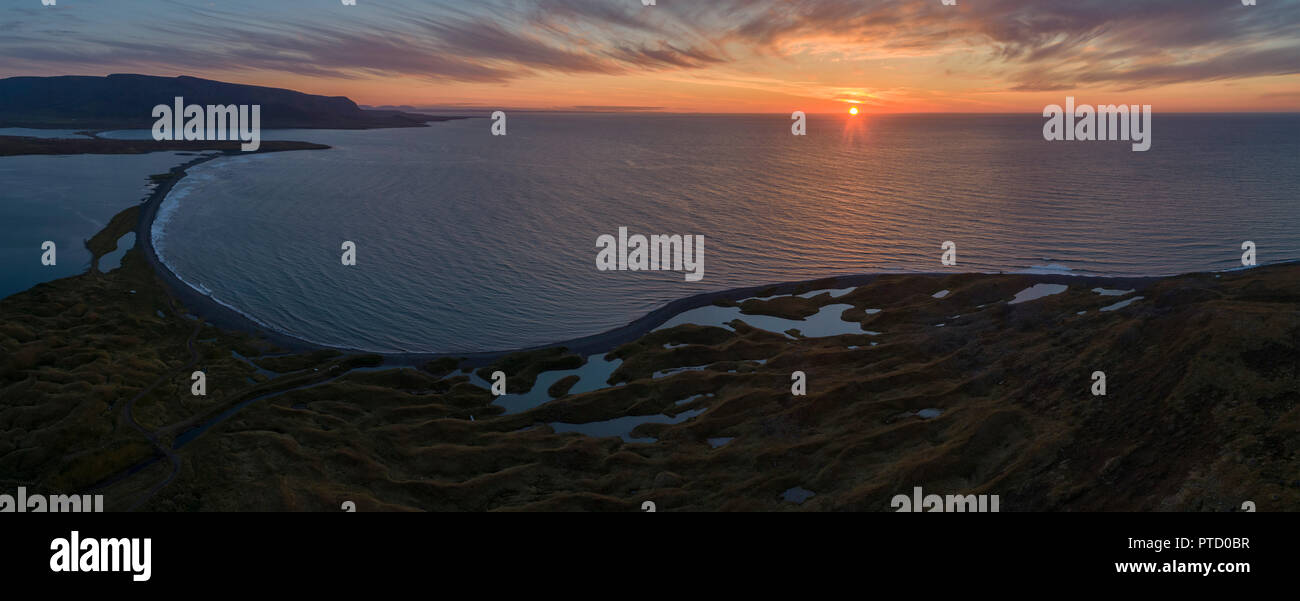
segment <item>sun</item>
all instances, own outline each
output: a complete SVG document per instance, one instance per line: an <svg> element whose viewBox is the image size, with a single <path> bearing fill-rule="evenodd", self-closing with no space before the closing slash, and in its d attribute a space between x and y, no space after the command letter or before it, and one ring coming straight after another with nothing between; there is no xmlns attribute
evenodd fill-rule
<svg viewBox="0 0 1300 601"><path fill-rule="evenodd" d="M854 107L850 107L849 112L850 115L857 115L859 111L857 107L855 105Z"/></svg>

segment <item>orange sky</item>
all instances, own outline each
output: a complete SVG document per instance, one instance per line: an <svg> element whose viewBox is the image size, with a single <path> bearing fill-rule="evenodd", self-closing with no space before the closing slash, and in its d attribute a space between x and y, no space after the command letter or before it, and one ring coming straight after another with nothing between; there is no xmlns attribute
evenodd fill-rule
<svg viewBox="0 0 1300 601"><path fill-rule="evenodd" d="M646 7L638 0L392 0L349 7L310 0L123 0L110 4L66 1L56 7L12 6L0 11L8 29L0 44L4 75L100 75L129 72L168 76L187 75L349 97L361 104L562 110L578 107L637 107L676 112L843 112L854 101L866 112L1037 112L1071 94L1084 103L1151 104L1156 111L1300 111L1300 0L1278 0L1254 6L1195 0L962 0L954 7L933 0L663 0Z"/></svg>
<svg viewBox="0 0 1300 601"><path fill-rule="evenodd" d="M864 113L933 112L1035 112L1050 104L1060 104L1067 94L1089 104L1149 104L1163 112L1300 111L1300 90L1296 76L1261 77L1244 80L1182 83L1132 90L1081 87L1054 91L1011 91L977 74L955 73L940 80L941 86L927 86L907 74L891 78L890 67L872 65L845 76L831 71L818 76L805 71L793 74L790 79L741 73L719 68L687 73L632 75L548 75L502 83L465 83L446 85L417 79L362 80L268 77L231 73L230 77L242 82L286 87L313 93L347 96L364 105L461 106L568 110L573 107L645 107L670 112L733 113L778 113L799 110L812 113L841 112L856 103Z"/></svg>

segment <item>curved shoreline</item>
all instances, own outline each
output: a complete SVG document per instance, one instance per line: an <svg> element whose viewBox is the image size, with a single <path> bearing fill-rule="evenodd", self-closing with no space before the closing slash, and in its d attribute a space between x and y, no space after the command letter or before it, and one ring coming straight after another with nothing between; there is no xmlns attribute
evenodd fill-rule
<svg viewBox="0 0 1300 601"><path fill-rule="evenodd" d="M215 159L236 155L279 151L259 151L253 153L229 152L200 157L171 168L172 178L158 184L142 206L136 228L136 248L140 250L155 273L164 283L165 290L193 314L218 327L255 334L289 350L307 351L326 348L289 335L280 333L265 327L240 313L203 294L179 278L158 256L152 237L152 229L163 202L174 186L188 174L188 169Z"/></svg>
<svg viewBox="0 0 1300 601"><path fill-rule="evenodd" d="M353 354L371 354L383 357L386 364L397 366L416 366L439 358L459 358L473 368L514 353L557 347L585 356L609 352L621 345L638 339L680 313L713 304L720 300L738 301L756 296L784 295L819 289L858 287L869 283L885 273L835 276L752 286L702 293L673 301L622 326L591 335L540 345L510 349L466 353L446 352L377 352L315 343L269 327L199 291L181 279L158 256L152 237L152 229L162 204L175 185L187 175L189 168L219 158L249 154L235 151L198 158L172 168L173 178L159 184L144 203L136 229L136 244L159 277L163 280L169 293L183 304L191 313L218 327L253 334L293 352L332 350ZM1080 283L1108 287L1143 288L1166 276L1099 276L1063 274L1005 273L987 275L1018 275L1043 283ZM932 277L943 277L971 272L932 272L905 274ZM277 149L257 152L282 152Z"/></svg>

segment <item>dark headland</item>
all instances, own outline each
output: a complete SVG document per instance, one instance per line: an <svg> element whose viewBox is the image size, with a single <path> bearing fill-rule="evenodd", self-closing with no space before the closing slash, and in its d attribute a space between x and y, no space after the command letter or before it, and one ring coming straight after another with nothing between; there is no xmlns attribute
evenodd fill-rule
<svg viewBox="0 0 1300 601"><path fill-rule="evenodd" d="M94 138L40 138L20 136L0 136L0 156L38 155L103 154L139 154L153 152L192 152L213 150L239 152L240 141L167 141ZM265 141L260 143L260 151L310 150L329 149L328 145L294 141Z"/></svg>
<svg viewBox="0 0 1300 601"><path fill-rule="evenodd" d="M88 154L135 154L164 151L238 151L239 141L162 141L101 138L97 134L105 130L150 129L156 120L150 116L153 105L171 103L175 97L183 97L186 104L212 105L259 105L264 129L358 129L424 127L429 123L465 118L429 115L392 109L363 109L347 97L327 97L282 89L228 83L183 76L172 78L126 74L105 76L13 77L0 80L0 128L62 129L82 130L75 138L44 138L21 136L0 136L0 156ZM297 141L261 141L262 151L325 149L329 146Z"/></svg>
<svg viewBox="0 0 1300 601"><path fill-rule="evenodd" d="M186 104L209 105L261 105L263 127L269 129L362 129L423 126L427 123L455 118L391 110L365 110L348 98L315 95L284 89L221 82L185 76L165 77L131 74L116 74L105 76L10 77L0 80L0 127L97 130L148 129L156 122L150 111L157 104L170 104L174 97L183 97Z"/></svg>

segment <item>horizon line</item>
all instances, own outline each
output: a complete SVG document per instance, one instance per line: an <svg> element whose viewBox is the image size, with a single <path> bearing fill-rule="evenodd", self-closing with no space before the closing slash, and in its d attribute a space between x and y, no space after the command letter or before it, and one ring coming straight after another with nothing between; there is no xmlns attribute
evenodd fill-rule
<svg viewBox="0 0 1300 601"><path fill-rule="evenodd" d="M580 114L624 114L690 116L762 116L785 115L785 112L723 112L699 111L602 110L548 108L544 109L511 107L418 107L383 105L378 106L366 105L358 105L364 110L397 110L424 113L437 111L452 112L480 112L505 111L533 113ZM860 112L857 116L865 117L878 116L948 115L1006 116L1040 115L1038 111L987 111L912 111L908 112ZM1216 111L1200 110L1159 111L1160 114L1193 115L1251 115L1262 114L1285 115L1300 115L1300 108L1292 110L1269 110L1247 111L1236 110ZM847 115L847 112L803 111L808 115Z"/></svg>

